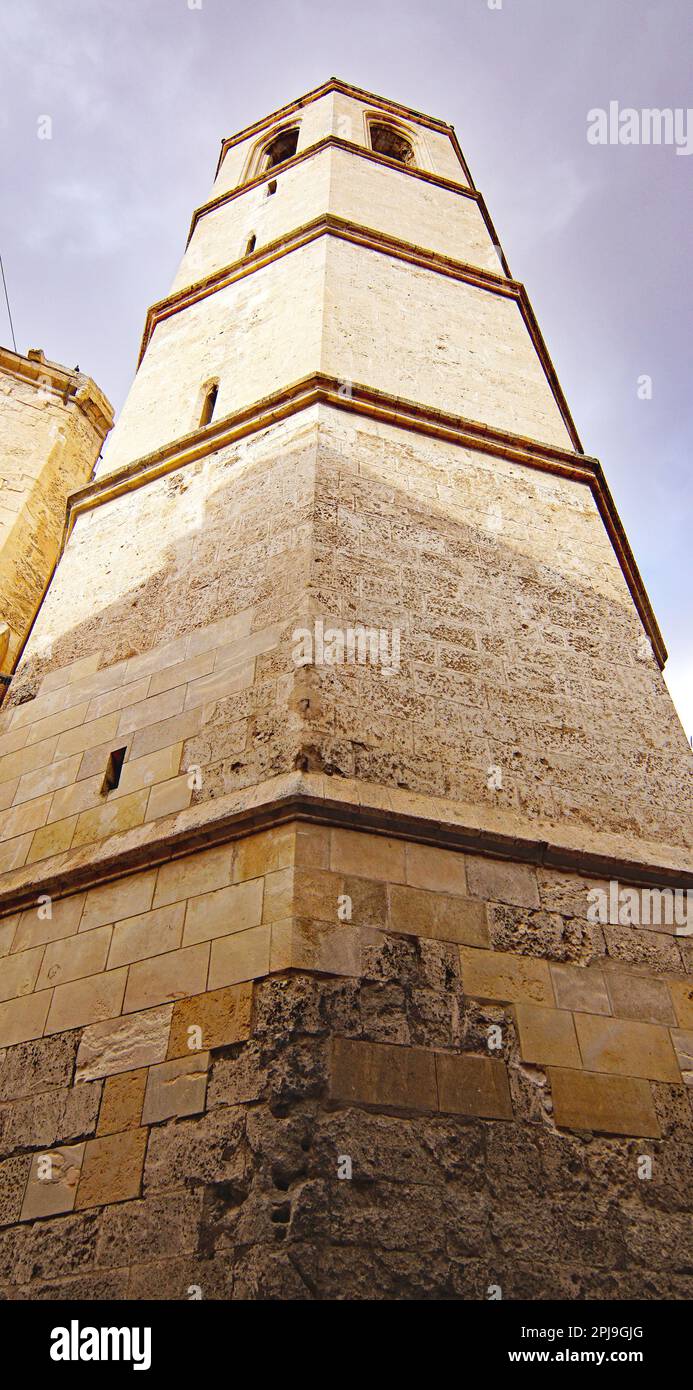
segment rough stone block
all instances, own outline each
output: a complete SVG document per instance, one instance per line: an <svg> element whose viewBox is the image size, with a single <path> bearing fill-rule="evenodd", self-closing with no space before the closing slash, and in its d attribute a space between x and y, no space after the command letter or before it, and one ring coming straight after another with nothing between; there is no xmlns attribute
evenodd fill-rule
<svg viewBox="0 0 693 1390"><path fill-rule="evenodd" d="M11 1225L19 1220L30 1168L32 1160L30 1155L20 1155L0 1163L0 1227Z"/></svg>
<svg viewBox="0 0 693 1390"><path fill-rule="evenodd" d="M189 1045L191 1038L190 1029L200 1029L199 1046L205 1050L227 1046L248 1039L251 1033L251 1023L253 988L250 982L212 991L178 1002L174 1005L167 1057L172 1058L189 1055L192 1050ZM194 1041L198 1043L198 1035L194 1034Z"/></svg>
<svg viewBox="0 0 693 1390"><path fill-rule="evenodd" d="M550 1068L549 1073L556 1125L563 1128L628 1135L659 1138L661 1133L653 1102L650 1085L645 1079L641 1079Z"/></svg>
<svg viewBox="0 0 693 1390"><path fill-rule="evenodd" d="M77 1190L75 1205L76 1210L128 1200L139 1197L148 1135L148 1129L140 1128L89 1140L85 1146L81 1173Z"/></svg>
<svg viewBox="0 0 693 1390"><path fill-rule="evenodd" d="M200 1113L204 1110L209 1060L209 1052L198 1052L159 1064L149 1069L142 1116L143 1124L153 1124L170 1118Z"/></svg>
<svg viewBox="0 0 693 1390"><path fill-rule="evenodd" d="M438 1092L438 1105L440 1112L499 1119L513 1119L513 1113L506 1065L502 1060L476 1056L435 1053L435 1063Z"/></svg>
<svg viewBox="0 0 693 1390"><path fill-rule="evenodd" d="M162 1061L166 1057L173 1006L169 1004L140 1013L131 1014L91 1026L84 1030L77 1056L76 1081L84 1081L132 1070Z"/></svg>
<svg viewBox="0 0 693 1390"><path fill-rule="evenodd" d="M553 1006L555 1004L548 961L504 952L483 950L460 946L463 987L465 994L492 1001L523 1002Z"/></svg>
<svg viewBox="0 0 693 1390"><path fill-rule="evenodd" d="M582 1064L572 1015L569 1011L518 1003L515 1007L522 1058L525 1062L579 1069Z"/></svg>
<svg viewBox="0 0 693 1390"><path fill-rule="evenodd" d="M77 1050L78 1034L73 1032L46 1039L34 1039L9 1048L0 1062L0 1102L19 1098L55 1088L68 1086L72 1077Z"/></svg>
<svg viewBox="0 0 693 1390"><path fill-rule="evenodd" d="M680 1083L681 1078L668 1031L663 1026L581 1014L575 1014L575 1023L584 1066L588 1071L615 1073L625 1076Z"/></svg>
<svg viewBox="0 0 693 1390"><path fill-rule="evenodd" d="M346 1038L333 1038L332 1043L330 1078L330 1098L342 1104L359 1104L382 1109L435 1112L437 1108L437 1085L434 1053L422 1049L364 1042Z"/></svg>

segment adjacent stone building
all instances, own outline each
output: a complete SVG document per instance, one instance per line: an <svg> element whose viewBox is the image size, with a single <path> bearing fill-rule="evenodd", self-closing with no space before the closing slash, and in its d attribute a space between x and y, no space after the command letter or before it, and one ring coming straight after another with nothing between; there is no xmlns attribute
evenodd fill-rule
<svg viewBox="0 0 693 1390"><path fill-rule="evenodd" d="M42 350L30 350L27 356L0 347L0 676L5 684L13 670L47 586L61 546L68 495L88 482L113 418L112 408L94 382L76 369L70 371L46 359Z"/></svg>
<svg viewBox="0 0 693 1390"><path fill-rule="evenodd" d="M598 461L585 455L524 289L514 280L451 126L334 80L224 142L211 197L196 213L172 292L148 311L138 373L95 478L70 497L65 549L0 716L0 991L1 1288L6 1298L690 1298L693 996L685 891L692 883L690 751L661 675L665 647Z"/></svg>

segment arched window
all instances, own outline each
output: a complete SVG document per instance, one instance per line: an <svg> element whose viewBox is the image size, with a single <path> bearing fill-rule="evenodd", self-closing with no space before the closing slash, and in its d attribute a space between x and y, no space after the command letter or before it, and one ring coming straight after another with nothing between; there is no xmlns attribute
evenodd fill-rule
<svg viewBox="0 0 693 1390"><path fill-rule="evenodd" d="M245 255L247 256L251 254L254 250L256 246L256 238L255 234L252 234L249 239L246 246Z"/></svg>
<svg viewBox="0 0 693 1390"><path fill-rule="evenodd" d="M209 424L212 420L217 401L219 386L218 382L211 382L204 388L204 392L201 412L199 426L203 427Z"/></svg>
<svg viewBox="0 0 693 1390"><path fill-rule="evenodd" d="M270 169L292 157L296 152L298 140L298 126L290 129L281 131L265 146L263 164L265 170Z"/></svg>
<svg viewBox="0 0 693 1390"><path fill-rule="evenodd" d="M383 122L370 122L371 147L375 152L395 160L405 165L411 165L414 161L414 154L412 146L403 134L395 127Z"/></svg>

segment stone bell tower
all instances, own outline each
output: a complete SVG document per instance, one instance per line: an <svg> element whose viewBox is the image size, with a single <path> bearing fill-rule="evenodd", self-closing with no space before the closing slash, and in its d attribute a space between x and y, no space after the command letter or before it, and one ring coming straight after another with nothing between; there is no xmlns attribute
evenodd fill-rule
<svg viewBox="0 0 693 1390"><path fill-rule="evenodd" d="M693 986L685 891L692 882L689 749L660 673L667 653L599 463L584 453L525 291L514 279L450 125L334 79L223 143L211 198L196 211L172 291L148 311L137 376L95 479L71 496L64 552L0 717L0 1112L2 1196L0 1286L20 1297L186 1298L192 1284L207 1298L488 1298L491 1286L508 1298L690 1298L690 1213Z"/></svg>

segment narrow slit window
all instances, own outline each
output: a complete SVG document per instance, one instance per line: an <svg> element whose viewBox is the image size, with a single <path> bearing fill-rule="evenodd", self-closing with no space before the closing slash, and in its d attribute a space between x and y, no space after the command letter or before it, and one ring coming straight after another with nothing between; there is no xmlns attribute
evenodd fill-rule
<svg viewBox="0 0 693 1390"><path fill-rule="evenodd" d="M277 189L277 180L270 180L267 186L267 197L271 196L276 193Z"/></svg>
<svg viewBox="0 0 693 1390"><path fill-rule="evenodd" d="M124 761L127 749L126 746L112 751L109 757L101 793L104 796L118 787L120 780Z"/></svg>
<svg viewBox="0 0 693 1390"><path fill-rule="evenodd" d="M256 244L256 238L255 234L252 234L249 239L246 246L245 255L247 256L251 254L255 250Z"/></svg>
<svg viewBox="0 0 693 1390"><path fill-rule="evenodd" d="M219 387L217 383L211 383L206 390L203 402L200 420L200 428L208 425L212 420L217 401Z"/></svg>

